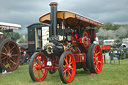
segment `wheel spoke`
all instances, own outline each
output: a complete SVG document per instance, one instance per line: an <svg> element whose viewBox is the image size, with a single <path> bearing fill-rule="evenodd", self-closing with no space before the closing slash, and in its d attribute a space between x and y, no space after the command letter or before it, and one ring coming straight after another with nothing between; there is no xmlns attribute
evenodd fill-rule
<svg viewBox="0 0 128 85"><path fill-rule="evenodd" d="M95 69L97 69L97 65L95 65Z"/></svg>
<svg viewBox="0 0 128 85"><path fill-rule="evenodd" d="M63 65L63 69L66 69L66 67L67 66Z"/></svg>
<svg viewBox="0 0 128 85"><path fill-rule="evenodd" d="M69 79L71 75L70 70L69 68L68 73L68 77Z"/></svg>
<svg viewBox="0 0 128 85"><path fill-rule="evenodd" d="M96 60L94 60L94 65L96 62Z"/></svg>
<svg viewBox="0 0 128 85"><path fill-rule="evenodd" d="M14 50L10 52L11 54L15 51Z"/></svg>
<svg viewBox="0 0 128 85"><path fill-rule="evenodd" d="M37 71L36 68L33 72L33 74Z"/></svg>
<svg viewBox="0 0 128 85"><path fill-rule="evenodd" d="M34 58L33 64L36 65L37 65L37 63Z"/></svg>
<svg viewBox="0 0 128 85"><path fill-rule="evenodd" d="M16 65L16 63L14 61L10 60L12 63Z"/></svg>
<svg viewBox="0 0 128 85"><path fill-rule="evenodd" d="M5 57L0 60L3 60L7 58L8 57Z"/></svg>
<svg viewBox="0 0 128 85"><path fill-rule="evenodd" d="M11 67L8 61L6 59L6 66L7 64L10 69L11 69Z"/></svg>
<svg viewBox="0 0 128 85"><path fill-rule="evenodd" d="M99 68L95 69L98 71L99 71Z"/></svg>
<svg viewBox="0 0 128 85"><path fill-rule="evenodd" d="M99 61L97 62L101 64L101 61Z"/></svg>
<svg viewBox="0 0 128 85"><path fill-rule="evenodd" d="M6 55L6 53L2 52L3 55Z"/></svg>
<svg viewBox="0 0 128 85"><path fill-rule="evenodd" d="M11 70L11 67L9 63L8 62L8 66Z"/></svg>
<svg viewBox="0 0 128 85"><path fill-rule="evenodd" d="M96 58L100 53L99 51L97 54L96 52Z"/></svg>
<svg viewBox="0 0 128 85"><path fill-rule="evenodd" d="M34 68L37 68L35 67L37 66L33 65Z"/></svg>
<svg viewBox="0 0 128 85"><path fill-rule="evenodd" d="M71 62L68 64L71 65L73 63Z"/></svg>
<svg viewBox="0 0 128 85"><path fill-rule="evenodd" d="M64 72L64 78L66 78L66 72Z"/></svg>
<svg viewBox="0 0 128 85"><path fill-rule="evenodd" d="M38 73L40 79L40 75L39 71L41 70L38 70Z"/></svg>
<svg viewBox="0 0 128 85"><path fill-rule="evenodd" d="M15 48L15 44L10 50L10 52Z"/></svg>
<svg viewBox="0 0 128 85"><path fill-rule="evenodd" d="M65 60L65 57L64 60L66 63L67 64L68 64L67 60L67 56Z"/></svg>
<svg viewBox="0 0 128 85"><path fill-rule="evenodd" d="M69 66L71 62L71 57L69 55Z"/></svg>
<svg viewBox="0 0 128 85"><path fill-rule="evenodd" d="M44 66L44 61L42 61L42 66Z"/></svg>
<svg viewBox="0 0 128 85"><path fill-rule="evenodd" d="M68 80L70 75L69 74L70 73L68 69L68 78Z"/></svg>
<svg viewBox="0 0 128 85"><path fill-rule="evenodd" d="M16 60L11 57L11 58L14 62Z"/></svg>
<svg viewBox="0 0 128 85"><path fill-rule="evenodd" d="M41 58L40 57L42 56L39 56L38 59L38 64L40 64Z"/></svg>
<svg viewBox="0 0 128 85"><path fill-rule="evenodd" d="M13 54L10 56L18 56L18 54Z"/></svg>
<svg viewBox="0 0 128 85"><path fill-rule="evenodd" d="M42 74L44 74L43 70L41 69Z"/></svg>
<svg viewBox="0 0 128 85"><path fill-rule="evenodd" d="M4 47L3 47L6 52L8 52L6 48Z"/></svg>
<svg viewBox="0 0 128 85"><path fill-rule="evenodd" d="M39 75L37 71L37 79Z"/></svg>
<svg viewBox="0 0 128 85"><path fill-rule="evenodd" d="M62 72L64 73L68 70L66 69Z"/></svg>
<svg viewBox="0 0 128 85"><path fill-rule="evenodd" d="M70 69L69 71L69 76L71 76Z"/></svg>
<svg viewBox="0 0 128 85"><path fill-rule="evenodd" d="M36 67L37 63L35 61L33 64L33 67Z"/></svg>

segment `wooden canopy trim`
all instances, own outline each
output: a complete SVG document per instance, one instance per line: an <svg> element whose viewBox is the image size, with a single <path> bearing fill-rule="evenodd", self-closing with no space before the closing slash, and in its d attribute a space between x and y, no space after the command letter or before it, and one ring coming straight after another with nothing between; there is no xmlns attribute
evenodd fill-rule
<svg viewBox="0 0 128 85"><path fill-rule="evenodd" d="M57 14L57 19L58 23L61 23L63 19L63 12L64 14L64 19L69 19L67 20L71 19L73 20L69 22L67 23L71 23L73 21L74 22L76 22L80 20L85 26L91 26L91 24L94 28L96 26L103 27L103 24L99 22L92 20L88 18L86 18L77 14L71 12L65 11L58 11ZM41 22L44 22L50 24L50 13L48 13L44 15L39 18L40 23ZM76 24L77 23L75 23L75 24Z"/></svg>

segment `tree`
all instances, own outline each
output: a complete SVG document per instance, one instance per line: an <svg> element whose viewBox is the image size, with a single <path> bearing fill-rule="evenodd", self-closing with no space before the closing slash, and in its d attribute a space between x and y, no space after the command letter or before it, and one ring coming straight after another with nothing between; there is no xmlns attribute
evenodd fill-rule
<svg viewBox="0 0 128 85"><path fill-rule="evenodd" d="M7 39L12 39L16 41L16 40L20 38L20 34L17 32L3 32L4 34L4 38Z"/></svg>
<svg viewBox="0 0 128 85"><path fill-rule="evenodd" d="M20 34L17 32L13 32L13 37L15 41L19 39L20 38Z"/></svg>
<svg viewBox="0 0 128 85"><path fill-rule="evenodd" d="M116 30L120 28L120 25L118 24L113 24L109 22L107 22L106 24L105 22L103 29L108 30Z"/></svg>
<svg viewBox="0 0 128 85"><path fill-rule="evenodd" d="M27 43L28 41L28 35L26 34L20 34L20 39L17 40L18 43Z"/></svg>

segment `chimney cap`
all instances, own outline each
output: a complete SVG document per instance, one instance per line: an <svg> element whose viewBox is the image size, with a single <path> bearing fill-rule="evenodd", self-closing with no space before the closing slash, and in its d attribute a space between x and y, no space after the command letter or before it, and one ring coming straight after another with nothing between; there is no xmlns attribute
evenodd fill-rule
<svg viewBox="0 0 128 85"><path fill-rule="evenodd" d="M59 4L56 2L52 2L48 5L53 6L57 6Z"/></svg>

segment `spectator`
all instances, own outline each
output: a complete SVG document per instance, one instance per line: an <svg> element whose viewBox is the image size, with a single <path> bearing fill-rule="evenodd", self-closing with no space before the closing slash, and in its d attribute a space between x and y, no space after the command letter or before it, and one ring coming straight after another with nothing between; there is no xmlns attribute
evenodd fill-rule
<svg viewBox="0 0 128 85"><path fill-rule="evenodd" d="M22 65L31 57L25 52L27 51L24 51L22 57L21 55L21 60L20 65Z"/></svg>

